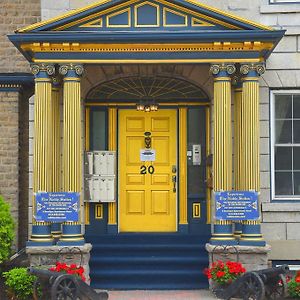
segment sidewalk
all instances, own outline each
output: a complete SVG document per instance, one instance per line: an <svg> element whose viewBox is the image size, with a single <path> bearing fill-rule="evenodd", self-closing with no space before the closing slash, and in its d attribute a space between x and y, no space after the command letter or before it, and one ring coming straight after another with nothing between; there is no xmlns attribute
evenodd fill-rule
<svg viewBox="0 0 300 300"><path fill-rule="evenodd" d="M108 291L109 295L109 300L205 300L218 299L210 291L206 290L193 290L163 291L159 291L139 290L137 291Z"/></svg>

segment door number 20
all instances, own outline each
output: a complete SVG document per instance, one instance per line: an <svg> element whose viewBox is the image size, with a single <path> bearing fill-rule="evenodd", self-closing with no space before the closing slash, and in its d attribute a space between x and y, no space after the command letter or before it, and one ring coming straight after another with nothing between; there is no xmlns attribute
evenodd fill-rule
<svg viewBox="0 0 300 300"><path fill-rule="evenodd" d="M140 167L140 174L144 174L143 175L148 173L150 174L154 174L155 170L153 166L149 166L147 169L147 166L144 165Z"/></svg>

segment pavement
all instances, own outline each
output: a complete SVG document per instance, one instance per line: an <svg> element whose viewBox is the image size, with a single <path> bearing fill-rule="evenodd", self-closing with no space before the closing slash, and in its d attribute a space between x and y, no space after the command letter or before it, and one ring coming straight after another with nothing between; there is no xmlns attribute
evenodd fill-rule
<svg viewBox="0 0 300 300"><path fill-rule="evenodd" d="M217 299L210 290L187 290L165 291L139 290L127 291L108 291L109 295L109 300L206 300Z"/></svg>

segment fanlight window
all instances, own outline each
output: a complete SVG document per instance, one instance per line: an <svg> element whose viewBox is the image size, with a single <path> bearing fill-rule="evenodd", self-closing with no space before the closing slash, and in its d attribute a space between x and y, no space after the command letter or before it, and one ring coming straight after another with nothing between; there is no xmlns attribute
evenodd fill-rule
<svg viewBox="0 0 300 300"><path fill-rule="evenodd" d="M132 77L120 78L103 83L91 90L87 97L88 101L114 100L117 101L133 101L147 99L152 99L161 102L182 101L184 100L201 102L208 101L207 95L197 86L187 81L181 79L165 77L141 77L136 76Z"/></svg>

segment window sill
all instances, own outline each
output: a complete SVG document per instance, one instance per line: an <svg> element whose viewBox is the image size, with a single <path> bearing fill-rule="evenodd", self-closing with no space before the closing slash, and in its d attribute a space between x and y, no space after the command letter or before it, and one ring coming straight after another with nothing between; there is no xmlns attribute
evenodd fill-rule
<svg viewBox="0 0 300 300"><path fill-rule="evenodd" d="M263 14L267 14L284 13L296 13L300 12L300 3L289 4L277 3L273 3L275 4L263 5L260 8L260 13Z"/></svg>
<svg viewBox="0 0 300 300"><path fill-rule="evenodd" d="M300 211L300 203L295 201L300 201L300 200L280 200L282 201L286 201L287 203L282 202L278 203L274 202L268 203L262 203L262 211L265 212L293 212Z"/></svg>

